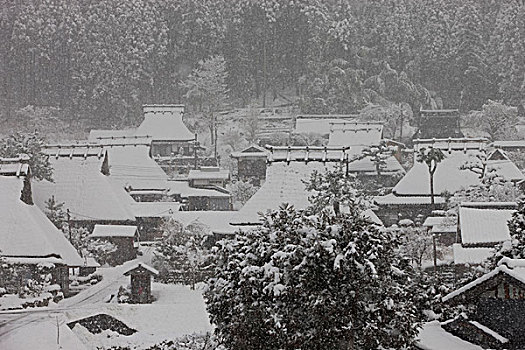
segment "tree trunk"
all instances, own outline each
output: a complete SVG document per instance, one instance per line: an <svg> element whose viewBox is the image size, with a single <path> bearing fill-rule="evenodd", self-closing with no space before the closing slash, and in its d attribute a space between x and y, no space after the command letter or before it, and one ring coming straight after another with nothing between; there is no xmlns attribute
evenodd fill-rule
<svg viewBox="0 0 525 350"><path fill-rule="evenodd" d="M431 205L434 205L435 201L434 200L434 184L433 173L430 173L430 189L431 201Z"/></svg>

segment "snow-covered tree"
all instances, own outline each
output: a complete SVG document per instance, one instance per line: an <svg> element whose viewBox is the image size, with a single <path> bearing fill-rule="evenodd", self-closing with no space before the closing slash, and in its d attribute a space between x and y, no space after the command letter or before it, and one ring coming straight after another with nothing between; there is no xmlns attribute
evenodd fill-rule
<svg viewBox="0 0 525 350"><path fill-rule="evenodd" d="M209 272L209 250L205 244L208 237L206 228L201 224L197 222L191 223L186 226L171 218L164 222L162 226L164 231L164 239L155 252L154 265L160 272L160 280L169 283L181 283L189 285L194 288L196 283L201 282L208 278Z"/></svg>
<svg viewBox="0 0 525 350"><path fill-rule="evenodd" d="M482 110L478 115L478 127L489 135L492 140L510 140L517 137L516 125L518 122L517 108L508 106L496 101L488 100L486 104L483 105Z"/></svg>
<svg viewBox="0 0 525 350"><path fill-rule="evenodd" d="M87 246L86 248L89 253L94 256L94 257L101 265L108 264L112 264L114 257L113 257L118 248L116 245L106 240L96 239L92 239L87 242Z"/></svg>
<svg viewBox="0 0 525 350"><path fill-rule="evenodd" d="M258 188L250 183L245 181L237 181L227 185L227 188L230 192L232 196L233 203L239 203L243 205L257 192Z"/></svg>
<svg viewBox="0 0 525 350"><path fill-rule="evenodd" d="M48 159L48 156L42 152L45 141L38 133L34 132L35 133L15 133L5 138L0 141L0 157L16 157L22 154L25 154L29 156L29 165L31 169L31 176L39 181L45 179L52 182L52 167Z"/></svg>
<svg viewBox="0 0 525 350"><path fill-rule="evenodd" d="M45 201L45 213L48 218L58 229L62 229L64 225L67 221L67 215L63 208L65 203L61 202L56 202L54 195Z"/></svg>
<svg viewBox="0 0 525 350"><path fill-rule="evenodd" d="M347 188L344 183L332 182L316 189L327 194L314 196L315 206L304 212L284 204L277 210L266 215L260 228L238 235L234 239L221 241L214 252L215 272L206 294L208 311L219 339L226 347L234 349L401 349L410 347L417 333L417 311L413 300L419 300L418 289L413 286L411 262L402 255L399 238L390 232L376 228L361 213L352 195L334 188ZM342 204L348 206L347 214L334 208ZM336 200L336 193L345 196Z"/></svg>
<svg viewBox="0 0 525 350"><path fill-rule="evenodd" d="M425 163L427 165L430 178L430 188L431 204L434 204L435 200L434 199L435 196L434 191L434 175L437 169L438 164L446 157L441 150L436 148L431 148L427 149L425 148L421 148L416 156L417 161L421 163Z"/></svg>

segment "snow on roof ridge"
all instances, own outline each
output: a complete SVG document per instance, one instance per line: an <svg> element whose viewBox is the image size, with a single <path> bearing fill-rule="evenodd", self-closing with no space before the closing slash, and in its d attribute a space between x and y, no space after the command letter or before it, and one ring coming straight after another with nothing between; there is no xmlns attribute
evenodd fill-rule
<svg viewBox="0 0 525 350"><path fill-rule="evenodd" d="M460 295L469 290L486 281L495 276L501 272L507 273L511 270L505 265L501 265L492 271L482 276L452 292L448 294L442 298L442 302L446 302Z"/></svg>
<svg viewBox="0 0 525 350"><path fill-rule="evenodd" d="M516 202L512 202L508 201L510 202L461 202L460 205L461 208L483 209L485 208L498 209L516 209L518 206Z"/></svg>
<svg viewBox="0 0 525 350"><path fill-rule="evenodd" d="M483 325L476 321L469 321L469 323L470 323L479 329L491 336L497 340L502 343L507 343L509 340L486 326Z"/></svg>
<svg viewBox="0 0 525 350"><path fill-rule="evenodd" d="M507 257L503 257L498 263L498 266L506 266L510 268L523 267L525 267L525 259L515 259Z"/></svg>
<svg viewBox="0 0 525 350"><path fill-rule="evenodd" d="M128 275L134 270L139 268L143 268L147 270L153 274L156 275L160 274L159 273L159 271L152 267L148 265L143 262L140 262L133 266L125 272L124 271L124 275Z"/></svg>

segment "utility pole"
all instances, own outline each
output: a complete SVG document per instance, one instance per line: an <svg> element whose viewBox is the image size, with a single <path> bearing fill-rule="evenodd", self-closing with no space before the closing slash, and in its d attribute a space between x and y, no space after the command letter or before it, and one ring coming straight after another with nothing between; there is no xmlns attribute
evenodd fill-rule
<svg viewBox="0 0 525 350"><path fill-rule="evenodd" d="M198 166L197 149L199 147L199 143L197 139L197 133L195 133L195 138L193 152L194 150L194 169L196 170Z"/></svg>
<svg viewBox="0 0 525 350"><path fill-rule="evenodd" d="M68 209L66 209L67 219L68 226L69 240L71 244L73 244L72 239L71 223L71 219L70 210Z"/></svg>

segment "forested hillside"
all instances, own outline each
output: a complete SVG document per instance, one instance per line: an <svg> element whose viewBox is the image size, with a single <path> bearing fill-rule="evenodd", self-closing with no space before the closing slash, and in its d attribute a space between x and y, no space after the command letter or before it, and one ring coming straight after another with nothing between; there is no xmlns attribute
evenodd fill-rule
<svg viewBox="0 0 525 350"><path fill-rule="evenodd" d="M525 93L525 2L521 0L264 0L0 0L1 115L3 119L16 118L16 112L27 105L53 107L58 119L85 120L95 124L124 126L136 123L142 103L184 103L187 86L184 81L200 62L211 57L224 56L229 107L246 106L257 98L263 106L284 93L305 113L354 113L370 103L407 103L414 111L422 107L459 108L463 111L478 109L490 98L514 106L523 105Z"/></svg>

